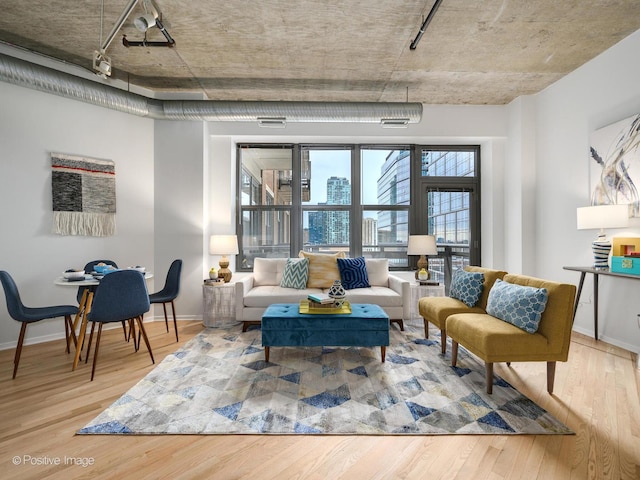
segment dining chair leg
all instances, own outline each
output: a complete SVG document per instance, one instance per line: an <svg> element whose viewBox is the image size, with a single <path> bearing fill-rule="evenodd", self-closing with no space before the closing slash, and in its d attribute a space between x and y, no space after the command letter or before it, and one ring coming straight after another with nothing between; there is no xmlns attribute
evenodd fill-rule
<svg viewBox="0 0 640 480"><path fill-rule="evenodd" d="M27 324L26 322L22 322L21 328L15 354L14 361L13 379L15 379L20 359L22 347L25 335Z"/></svg>
<svg viewBox="0 0 640 480"><path fill-rule="evenodd" d="M94 334L95 322L92 322L92 325L89 338L86 355L85 364L88 363L88 359L90 355L90 351Z"/></svg>
<svg viewBox="0 0 640 480"><path fill-rule="evenodd" d="M135 319L132 318L128 320L129 326L129 332L130 336L132 336L134 343L134 349L136 352L139 350L140 342L140 335L139 331L136 337L135 324Z"/></svg>
<svg viewBox="0 0 640 480"><path fill-rule="evenodd" d="M172 299L171 304L172 311L173 317L174 326L176 338L177 343L179 340L178 335L178 331L176 317L174 301Z"/></svg>
<svg viewBox="0 0 640 480"><path fill-rule="evenodd" d="M142 316L141 316L136 317L136 318L138 322L140 333L141 333L147 347L153 364L155 364L155 362L150 344L145 329L143 325L143 320Z"/></svg>
<svg viewBox="0 0 640 480"><path fill-rule="evenodd" d="M65 329L66 349L66 353L69 354L70 352L70 335L69 326L66 315L65 317L65 324L64 322Z"/></svg>
<svg viewBox="0 0 640 480"><path fill-rule="evenodd" d="M94 377L97 360L98 355L99 351L99 347L101 335L102 327L103 323L100 323L98 329L96 340L96 344L95 349L93 363L91 375L91 381L93 381ZM88 353L87 356L88 358Z"/></svg>
<svg viewBox="0 0 640 480"><path fill-rule="evenodd" d="M128 333L126 328L126 324L125 321L122 321L122 326L125 339L128 343L130 340L130 332Z"/></svg>
<svg viewBox="0 0 640 480"><path fill-rule="evenodd" d="M66 324L69 331L69 336L67 339L67 353L70 353L70 341L73 341L73 345L77 348L77 344L78 344L75 330L73 324L74 323L70 315L66 315L68 316L65 316L65 324Z"/></svg>
<svg viewBox="0 0 640 480"><path fill-rule="evenodd" d="M168 324L168 318L166 306L166 303L162 303L164 314L165 322L166 326L166 330L167 332L169 331Z"/></svg>

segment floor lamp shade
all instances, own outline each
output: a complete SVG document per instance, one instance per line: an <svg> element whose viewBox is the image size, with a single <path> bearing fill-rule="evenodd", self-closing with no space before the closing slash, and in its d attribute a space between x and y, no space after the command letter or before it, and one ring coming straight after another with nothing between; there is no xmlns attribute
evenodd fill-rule
<svg viewBox="0 0 640 480"><path fill-rule="evenodd" d="M237 239L237 235L213 235L210 237L209 248L209 253L212 255L223 255L219 262L220 269L218 271L218 277L224 279L224 281L228 283L231 279L232 273L229 268L229 261L227 255L237 255L239 252Z"/></svg>
<svg viewBox="0 0 640 480"><path fill-rule="evenodd" d="M614 205L600 205L585 207L579 207L577 210L577 227L579 230L586 229L596 229L600 230L598 236L592 243L592 247L594 258L593 268L608 268L608 258L611 247L611 243L607 238L604 229L609 228L623 228L628 226L629 222L629 206L625 204L616 204Z"/></svg>

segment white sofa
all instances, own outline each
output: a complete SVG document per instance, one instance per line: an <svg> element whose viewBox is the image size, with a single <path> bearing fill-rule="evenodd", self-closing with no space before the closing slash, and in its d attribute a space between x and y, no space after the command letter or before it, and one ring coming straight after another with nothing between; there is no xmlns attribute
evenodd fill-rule
<svg viewBox="0 0 640 480"><path fill-rule="evenodd" d="M308 288L303 289L285 288L280 286L287 259L283 258L255 258L252 274L243 277L236 281L235 301L236 305L236 320L243 322L243 331L247 331L248 325L260 323L263 313L268 306L275 303L298 303L312 293L326 293L328 288ZM364 259L370 287L347 290L346 299L351 303L362 303L377 304L383 308L391 320L399 325L400 329L404 330L403 319L411 319L411 294L409 282L389 273L387 259Z"/></svg>

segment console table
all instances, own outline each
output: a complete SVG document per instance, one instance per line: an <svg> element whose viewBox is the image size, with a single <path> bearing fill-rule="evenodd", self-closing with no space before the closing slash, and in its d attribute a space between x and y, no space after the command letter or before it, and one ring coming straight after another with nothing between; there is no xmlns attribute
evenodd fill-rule
<svg viewBox="0 0 640 480"><path fill-rule="evenodd" d="M593 294L594 312L594 336L595 340L598 340L598 301L599 279L600 275L635 279L640 281L640 275L629 274L613 272L608 269L598 269L591 267L569 266L564 266L563 269L567 270L580 272L581 274L575 302L573 316L575 317L580 297L585 277L587 273L593 274L594 280L594 290Z"/></svg>

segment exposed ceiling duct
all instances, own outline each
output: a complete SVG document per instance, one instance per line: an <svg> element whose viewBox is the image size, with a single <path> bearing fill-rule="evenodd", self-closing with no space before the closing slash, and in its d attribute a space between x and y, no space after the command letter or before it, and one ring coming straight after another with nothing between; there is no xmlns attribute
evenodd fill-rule
<svg viewBox="0 0 640 480"><path fill-rule="evenodd" d="M153 99L46 67L38 65L0 53L0 81L57 95L131 114L158 119L177 120L186 120L258 122L276 118L288 123L295 122L339 122L374 123L386 126L404 126L410 123L419 123L422 116L422 103L330 102L284 102L189 100L163 100Z"/></svg>

